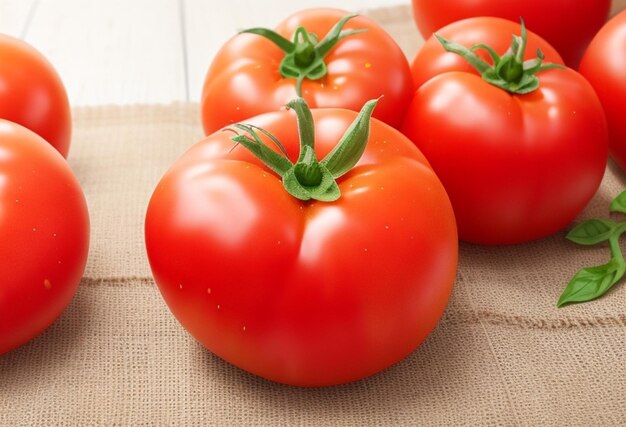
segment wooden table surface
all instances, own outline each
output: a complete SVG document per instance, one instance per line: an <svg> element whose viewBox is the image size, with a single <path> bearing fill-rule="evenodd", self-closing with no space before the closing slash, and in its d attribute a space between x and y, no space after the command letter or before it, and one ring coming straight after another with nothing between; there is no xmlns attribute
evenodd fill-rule
<svg viewBox="0 0 626 427"><path fill-rule="evenodd" d="M149 103L166 103L174 101L199 101L203 79L213 56L219 47L239 29L255 26L273 26L290 14L302 8L328 6L354 11L402 5L408 6L411 0L229 0L225 1L207 0L0 0L0 32L22 38L36 47L53 63L66 85L72 106L89 105ZM626 7L626 0L614 0L613 11Z"/></svg>
<svg viewBox="0 0 626 427"><path fill-rule="evenodd" d="M408 5L410 0L257 0L226 0L0 0L0 32L22 38L37 48L52 62L65 83L72 106L89 105L146 103L166 103L174 101L199 101L204 76L217 49L239 29L255 26L273 26L292 13L303 8L325 6L355 11L404 4Z"/></svg>

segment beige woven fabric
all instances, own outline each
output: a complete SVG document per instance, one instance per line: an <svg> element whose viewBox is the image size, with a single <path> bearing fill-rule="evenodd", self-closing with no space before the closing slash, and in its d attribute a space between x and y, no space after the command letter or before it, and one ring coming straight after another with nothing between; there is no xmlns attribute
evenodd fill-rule
<svg viewBox="0 0 626 427"><path fill-rule="evenodd" d="M567 242L562 234L527 245L495 248L461 244L459 273L453 297L441 323L424 344L401 363L373 377L348 385L323 389L301 389L274 384L242 372L205 351L183 329L170 314L152 280L143 245L143 221L148 199L160 176L177 157L201 136L198 104L178 104L166 106L142 106L83 108L75 110L75 136L69 159L86 192L92 220L92 244L85 277L73 303L48 331L22 348L0 357L0 426L117 426L238 425L259 426L480 425L535 426L542 425L587 426L626 425L626 285L619 285L602 300L556 310L555 303L566 282L579 267L604 262L608 248L583 248ZM610 200L626 185L626 174L610 166L600 192L580 218L605 215ZM385 21L392 31L409 31L405 21L395 28L393 19ZM397 34L408 41L411 33Z"/></svg>

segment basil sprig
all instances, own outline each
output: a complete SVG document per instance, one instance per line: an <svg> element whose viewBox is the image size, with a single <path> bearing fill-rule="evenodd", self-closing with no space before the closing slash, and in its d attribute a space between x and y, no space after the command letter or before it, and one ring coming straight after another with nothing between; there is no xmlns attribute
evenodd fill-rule
<svg viewBox="0 0 626 427"><path fill-rule="evenodd" d="M566 239L581 245L594 245L608 241L611 253L611 258L606 264L580 269L570 281L557 302L558 307L573 303L586 302L601 297L621 279L626 271L626 263L619 242L620 237L626 230L626 221L618 222L606 219L590 219L579 224L567 234ZM610 206L610 212L621 213L626 213L626 191L622 191L612 202Z"/></svg>

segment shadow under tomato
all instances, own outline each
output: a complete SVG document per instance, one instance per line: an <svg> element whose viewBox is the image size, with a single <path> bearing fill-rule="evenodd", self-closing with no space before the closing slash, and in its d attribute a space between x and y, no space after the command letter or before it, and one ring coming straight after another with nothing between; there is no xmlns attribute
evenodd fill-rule
<svg viewBox="0 0 626 427"><path fill-rule="evenodd" d="M55 375L63 375L64 369L76 359L75 355L78 351L77 343L85 338L88 319L91 315L91 305L87 298L83 297L80 286L72 301L60 316L42 333L23 345L0 356L0 388L10 389L18 386L22 388L30 386L25 381L36 383Z"/></svg>
<svg viewBox="0 0 626 427"><path fill-rule="evenodd" d="M462 414L491 400L507 397L498 395L498 379L493 357L484 344L484 331L480 325L472 321L458 321L461 317L453 314L461 308L453 298L448 309L452 315L446 313L438 326L422 345L399 363L375 375L356 382L338 386L315 388L305 388L282 385L268 381L239 369L217 357L198 344L191 346L190 358L196 361L195 371L204 373L197 380L212 383L221 389L228 390L232 407L245 408L250 419L257 419L269 413L281 415L281 422L291 425L300 425L309 421L321 425L341 425L346 423L376 425L410 424L415 422L415 408L429 408L423 412L425 423L434 413L445 414L456 412ZM487 392L469 396L466 389L476 387ZM493 377L488 374L477 377L474 372L488 372L493 371ZM467 405L458 406L460 401L466 401Z"/></svg>
<svg viewBox="0 0 626 427"><path fill-rule="evenodd" d="M618 166L616 162L611 159L610 158L607 167L609 172L614 176L617 183L626 189L626 171L625 171Z"/></svg>

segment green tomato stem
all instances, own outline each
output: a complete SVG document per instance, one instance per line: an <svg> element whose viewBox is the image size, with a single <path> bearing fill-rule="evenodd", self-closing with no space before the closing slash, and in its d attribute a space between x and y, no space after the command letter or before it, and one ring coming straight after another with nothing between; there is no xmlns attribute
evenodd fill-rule
<svg viewBox="0 0 626 427"><path fill-rule="evenodd" d="M235 131L242 131L246 134L238 134L230 139L242 145L250 151L268 167L282 178L283 185L288 193L301 200L335 201L340 197L340 190L336 180L354 167L363 154L369 139L371 116L378 100L372 100L367 102L334 148L322 161L318 161L314 148L315 130L312 113L303 98L297 98L288 103L286 107L294 110L298 124L300 147L300 153L297 161L293 164L287 157L283 145L269 132L251 125L240 124L232 125ZM280 153L264 144L258 132L265 135L281 149Z"/></svg>
<svg viewBox="0 0 626 427"><path fill-rule="evenodd" d="M295 49L293 53L295 65L303 69L308 68L315 61L316 57L315 43L311 40L311 36L303 27L299 27L295 33Z"/></svg>
<svg viewBox="0 0 626 427"><path fill-rule="evenodd" d="M367 29L343 30L347 21L358 15L347 15L335 24L324 38L319 43L316 35L307 31L304 27L298 27L294 33L292 42L274 31L263 28L251 28L240 32L259 35L271 41L285 53L279 67L280 74L284 78L292 78L296 80L296 92L298 96L302 97L302 84L305 79L312 80L319 80L327 74L327 68L323 58L344 38L364 32Z"/></svg>
<svg viewBox="0 0 626 427"><path fill-rule="evenodd" d="M539 80L536 74L541 71L554 68L565 68L561 65L548 63L543 65L544 54L538 49L537 57L528 61L523 60L527 44L527 32L523 20L521 20L521 36L513 35L511 46L501 57L490 47L481 43L468 48L458 43L446 39L436 34L435 36L445 50L459 55L475 68L485 81L495 86L514 94L527 94L539 88ZM493 61L493 65L489 65L474 52L479 49L486 49Z"/></svg>

